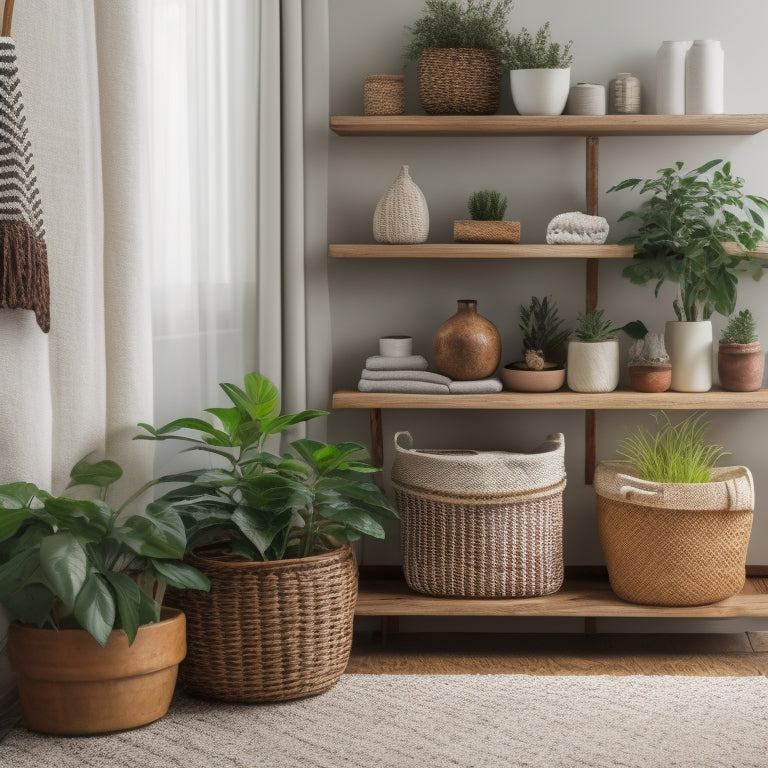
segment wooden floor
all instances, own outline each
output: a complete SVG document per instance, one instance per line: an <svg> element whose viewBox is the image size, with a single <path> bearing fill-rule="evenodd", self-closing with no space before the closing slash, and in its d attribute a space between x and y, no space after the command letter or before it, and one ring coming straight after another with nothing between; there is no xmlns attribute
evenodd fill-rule
<svg viewBox="0 0 768 768"><path fill-rule="evenodd" d="M723 676L768 675L768 631L730 634L580 634L402 633L388 636L384 644L379 633L356 636L347 673L371 674L500 674L572 675L609 674L615 675L648 674Z"/></svg>

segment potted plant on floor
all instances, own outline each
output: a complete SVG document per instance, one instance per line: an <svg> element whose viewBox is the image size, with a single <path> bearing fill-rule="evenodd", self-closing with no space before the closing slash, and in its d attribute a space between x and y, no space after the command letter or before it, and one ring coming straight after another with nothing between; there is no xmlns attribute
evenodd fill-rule
<svg viewBox="0 0 768 768"><path fill-rule="evenodd" d="M492 243L518 243L520 239L520 221L503 221L507 206L507 197L497 190L481 190L471 194L468 203L471 220L454 220L454 241L459 242Z"/></svg>
<svg viewBox="0 0 768 768"><path fill-rule="evenodd" d="M564 324L564 319L560 317L558 307L548 297L540 298L532 297L528 307L521 305L520 310L519 327L523 335L523 351L524 359L507 364L502 370L502 378L505 386L509 389L518 391L535 392L555 391L561 387L565 380L565 347L570 331Z"/></svg>
<svg viewBox="0 0 768 768"><path fill-rule="evenodd" d="M663 334L649 332L641 339L636 339L629 348L629 355L628 370L630 387L637 391L650 393L665 392L671 387L672 368L666 349Z"/></svg>
<svg viewBox="0 0 768 768"><path fill-rule="evenodd" d="M428 114L493 114L499 109L501 64L510 41L507 18L512 8L513 0L426 0L423 16L407 28L412 35L404 53L406 63L418 60L418 85L421 105Z"/></svg>
<svg viewBox="0 0 768 768"><path fill-rule="evenodd" d="M673 305L677 320L667 322L666 343L672 363L672 389L678 391L706 391L711 388L713 351L711 317L713 311L728 316L735 310L739 275L748 274L758 280L767 264L751 255L763 236L764 222L760 212L768 211L768 199L743 193L743 178L732 176L730 163L717 159L684 173L682 162L660 170L657 177L647 179L629 178L612 187L609 192L639 188L640 194L651 194L637 210L626 211L618 220L637 219L640 224L636 232L619 242L635 246L635 258L622 274L638 285L655 281L655 295L666 280L676 283L678 290Z"/></svg>
<svg viewBox="0 0 768 768"><path fill-rule="evenodd" d="M24 725L32 730L69 735L99 733L136 727L153 721L165 715L173 694L179 664L185 653L185 617L180 611L160 608L166 583L180 589L207 590L209 580L182 560L186 545L184 526L175 510L149 505L144 516L134 515L119 522L118 515L136 495L117 510L104 502L107 488L123 474L116 462L82 460L72 469L70 485L87 485L100 489L100 498L92 500L53 496L30 483L18 482L0 485L0 601L15 620L9 631L9 652L19 691Z"/></svg>
<svg viewBox="0 0 768 768"><path fill-rule="evenodd" d="M533 36L525 27L514 37L506 50L506 57L503 62L504 69L510 70L511 93L514 105L520 115L560 115L565 108L570 88L570 68L573 57L571 52L572 40L564 45L551 41L550 24L548 20Z"/></svg>
<svg viewBox="0 0 768 768"><path fill-rule="evenodd" d="M754 509L754 492L751 472L745 467L716 467L717 461L727 453L722 447L704 440L708 424L695 412L674 425L663 412L655 415L656 429L654 433L641 425L620 442L617 451L622 461L600 461L593 480L598 502L598 529L612 589L621 598L633 603L682 606L714 603L739 592L745 583L745 565Z"/></svg>
<svg viewBox="0 0 768 768"><path fill-rule="evenodd" d="M203 600L189 592L171 591L168 601L187 614L188 655L179 673L188 693L214 699L245 702L278 701L314 695L330 688L344 672L350 654L357 589L357 566L351 543L364 534L383 539L385 532L382 523L398 516L379 487L369 479L378 469L367 463L365 450L357 443L327 444L309 439L293 440L290 451L280 456L267 450L267 443L294 425L325 415L327 411L309 410L281 415L279 391L263 374L246 374L243 388L227 383L220 385L233 406L207 409L217 425L198 417L178 419L158 428L143 424L143 439L180 441L184 449L201 452L216 464L159 478L157 482L175 485L155 502L156 508L177 510L186 526L189 548L186 560L209 577L212 588Z"/></svg>
<svg viewBox="0 0 768 768"><path fill-rule="evenodd" d="M720 336L717 361L720 384L724 389L731 391L754 391L760 389L762 385L764 368L764 358L758 336L755 321L750 309L745 309L730 317Z"/></svg>
<svg viewBox="0 0 768 768"><path fill-rule="evenodd" d="M633 338L639 338L646 334L647 330L641 321L633 321L620 328L614 328L609 320L604 317L604 310L597 309L578 315L572 338L568 343L566 368L568 387L575 392L596 393L613 391L618 386L620 374L620 352L618 332L623 330Z"/></svg>

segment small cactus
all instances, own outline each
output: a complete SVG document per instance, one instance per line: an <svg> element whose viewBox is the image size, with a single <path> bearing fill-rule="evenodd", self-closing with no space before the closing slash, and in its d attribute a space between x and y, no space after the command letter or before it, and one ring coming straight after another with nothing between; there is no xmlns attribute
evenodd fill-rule
<svg viewBox="0 0 768 768"><path fill-rule="evenodd" d="M736 315L730 317L726 326L721 333L720 343L733 343L746 344L759 341L755 321L750 309L744 309Z"/></svg>
<svg viewBox="0 0 768 768"><path fill-rule="evenodd" d="M644 338L635 340L631 345L629 349L629 363L655 364L665 364L669 363L669 357L666 350L663 336L659 333L649 332Z"/></svg>
<svg viewBox="0 0 768 768"><path fill-rule="evenodd" d="M587 342L592 342L605 341L614 337L614 330L610 321L603 318L604 312L601 308L583 314L578 312L576 326L574 330L574 336L578 341Z"/></svg>

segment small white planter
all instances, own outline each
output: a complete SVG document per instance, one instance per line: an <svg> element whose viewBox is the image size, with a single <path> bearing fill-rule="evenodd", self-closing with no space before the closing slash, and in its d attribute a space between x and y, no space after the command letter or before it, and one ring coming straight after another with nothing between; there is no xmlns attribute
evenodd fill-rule
<svg viewBox="0 0 768 768"><path fill-rule="evenodd" d="M570 68L564 69L532 69L510 70L511 93L514 105L519 115L560 115L564 112L570 89Z"/></svg>
<svg viewBox="0 0 768 768"><path fill-rule="evenodd" d="M665 331L665 344L669 354L672 367L672 377L671 390L681 392L708 392L712 386L713 356L713 337L711 320L703 321L667 321Z"/></svg>
<svg viewBox="0 0 768 768"><path fill-rule="evenodd" d="M570 341L568 345L568 356L566 370L568 387L575 392L591 393L608 392L613 391L618 386L620 373L620 352L618 339L614 338L604 341L589 342L575 341Z"/></svg>

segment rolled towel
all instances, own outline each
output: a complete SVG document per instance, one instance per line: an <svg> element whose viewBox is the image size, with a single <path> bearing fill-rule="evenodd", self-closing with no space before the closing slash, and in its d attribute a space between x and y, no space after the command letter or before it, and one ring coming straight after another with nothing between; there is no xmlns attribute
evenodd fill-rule
<svg viewBox="0 0 768 768"><path fill-rule="evenodd" d="M488 378L479 380L451 381L448 391L452 394L479 394L500 392L503 388L502 381L497 378Z"/></svg>
<svg viewBox="0 0 768 768"><path fill-rule="evenodd" d="M428 363L425 357L421 355L397 356L399 357L375 355L367 358L365 368L369 370L426 370L428 367Z"/></svg>
<svg viewBox="0 0 768 768"><path fill-rule="evenodd" d="M382 380L360 379L358 386L358 390L362 392L395 393L430 394L448 394L450 388L446 385L426 381L398 379Z"/></svg>
<svg viewBox="0 0 768 768"><path fill-rule="evenodd" d="M608 222L604 217L588 215L580 212L567 212L555 216L547 226L546 240L547 244L603 244L607 239L609 228Z"/></svg>
<svg viewBox="0 0 768 768"><path fill-rule="evenodd" d="M444 375L428 371L410 370L373 370L363 369L361 376L362 379L376 380L414 380L423 381L446 385L450 384L452 380Z"/></svg>

